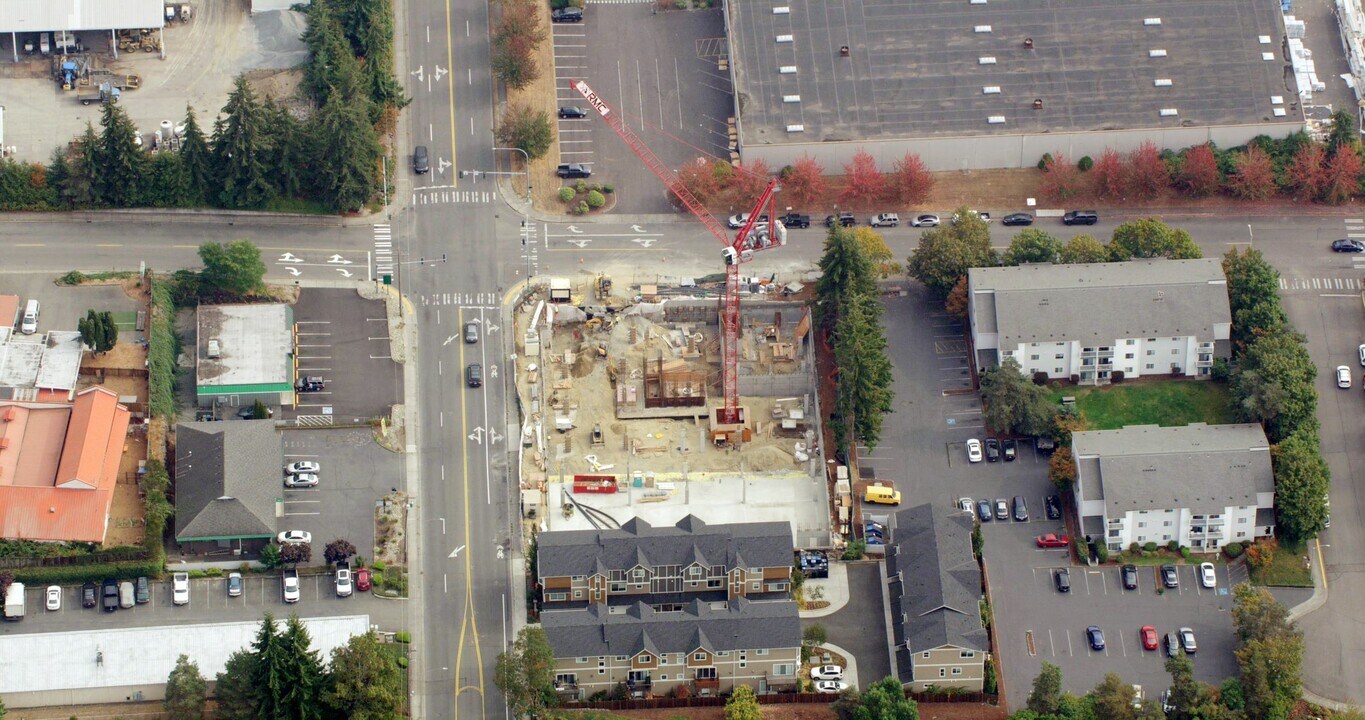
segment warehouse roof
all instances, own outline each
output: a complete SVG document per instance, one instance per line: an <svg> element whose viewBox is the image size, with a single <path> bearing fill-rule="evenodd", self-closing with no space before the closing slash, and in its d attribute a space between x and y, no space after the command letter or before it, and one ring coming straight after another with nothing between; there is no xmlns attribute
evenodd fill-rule
<svg viewBox="0 0 1365 720"><path fill-rule="evenodd" d="M19 0L0 0L0 32L86 31L95 30L161 28L164 24L164 0Z"/></svg>
<svg viewBox="0 0 1365 720"><path fill-rule="evenodd" d="M292 356L294 349L292 309L287 304L244 304L200 305L197 312L198 328L196 378L199 394L225 394L233 392L286 392L292 390L293 369Z"/></svg>
<svg viewBox="0 0 1365 720"><path fill-rule="evenodd" d="M742 126L744 144L1158 128L1302 120L1284 76L1279 41L1284 32L1277 4L1260 0L1151 0L1140 3L1116 3L1105 0L978 2L951 0L883 3L849 0L843 3L729 3L728 23L737 94L743 99ZM790 125L803 125L803 132L788 132ZM1044 100L1042 110L1033 109L1034 99ZM841 45L850 47L849 57L841 57ZM997 125L987 121L994 115L1005 119ZM1178 114L1161 116L1168 107Z"/></svg>

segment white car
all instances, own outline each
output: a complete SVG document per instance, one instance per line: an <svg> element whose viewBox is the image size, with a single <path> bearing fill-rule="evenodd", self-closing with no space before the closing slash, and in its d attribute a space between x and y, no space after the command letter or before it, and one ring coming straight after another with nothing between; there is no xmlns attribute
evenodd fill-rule
<svg viewBox="0 0 1365 720"><path fill-rule="evenodd" d="M1365 367L1365 344L1361 344L1358 349L1359 357L1361 365Z"/></svg>
<svg viewBox="0 0 1365 720"><path fill-rule="evenodd" d="M58 611L61 607L62 591L60 586L53 585L46 588L45 595L45 606L47 611Z"/></svg>
<svg viewBox="0 0 1365 720"><path fill-rule="evenodd" d="M353 591L352 577L349 568L343 567L339 567L336 572L336 595L339 597L347 597L351 595Z"/></svg>
<svg viewBox="0 0 1365 720"><path fill-rule="evenodd" d="M287 572L283 579L283 598L285 603L295 603L299 601L300 597L300 587L298 578L296 572Z"/></svg>
<svg viewBox="0 0 1365 720"><path fill-rule="evenodd" d="M320 471L320 467L319 463L311 461L298 461L285 466L286 473L291 474L316 473Z"/></svg>
<svg viewBox="0 0 1365 720"><path fill-rule="evenodd" d="M314 487L318 485L319 481L318 475L311 473L302 473L295 475L289 475L284 478L284 486L288 488L301 488Z"/></svg>
<svg viewBox="0 0 1365 720"><path fill-rule="evenodd" d="M843 676L844 670L842 667L835 665L825 665L812 668L810 675L813 680L841 680Z"/></svg>
<svg viewBox="0 0 1365 720"><path fill-rule="evenodd" d="M174 573L172 577L173 605L187 605L190 601L190 597L189 574L183 573Z"/></svg>
<svg viewBox="0 0 1365 720"><path fill-rule="evenodd" d="M1209 562L1200 563L1199 569L1199 573L1201 585L1205 588L1215 588L1217 583L1215 566Z"/></svg>
<svg viewBox="0 0 1365 720"><path fill-rule="evenodd" d="M305 531L294 530L282 532L276 537L279 544L311 544L311 534Z"/></svg>
<svg viewBox="0 0 1365 720"><path fill-rule="evenodd" d="M973 499L968 497L963 497L958 499L958 507L963 511L974 516L975 512L975 507Z"/></svg>
<svg viewBox="0 0 1365 720"><path fill-rule="evenodd" d="M922 214L914 218L911 223L912 227L923 228L931 228L940 226L940 219L938 215L932 214Z"/></svg>
<svg viewBox="0 0 1365 720"><path fill-rule="evenodd" d="M977 439L973 438L966 441L966 449L969 462L973 463L977 463L981 462L983 458L982 451L982 443Z"/></svg>
<svg viewBox="0 0 1365 720"><path fill-rule="evenodd" d="M843 681L837 680L823 680L815 683L815 689L817 693L824 694L837 694L847 689L849 685Z"/></svg>
<svg viewBox="0 0 1365 720"><path fill-rule="evenodd" d="M1348 389L1351 387L1352 382L1350 368L1344 365L1336 367L1336 381L1339 388Z"/></svg>

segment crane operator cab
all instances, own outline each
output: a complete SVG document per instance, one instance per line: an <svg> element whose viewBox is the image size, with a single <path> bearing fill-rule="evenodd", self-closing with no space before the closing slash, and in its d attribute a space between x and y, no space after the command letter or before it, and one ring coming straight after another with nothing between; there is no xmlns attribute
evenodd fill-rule
<svg viewBox="0 0 1365 720"><path fill-rule="evenodd" d="M727 247L722 249L722 255L726 265L733 265L750 261L753 256L753 250L746 249L741 252L737 252L733 247Z"/></svg>

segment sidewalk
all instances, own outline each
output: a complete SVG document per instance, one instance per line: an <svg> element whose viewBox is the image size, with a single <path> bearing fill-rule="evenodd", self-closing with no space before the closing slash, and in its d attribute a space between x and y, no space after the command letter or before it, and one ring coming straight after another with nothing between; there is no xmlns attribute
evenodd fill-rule
<svg viewBox="0 0 1365 720"><path fill-rule="evenodd" d="M827 607L810 610L800 610L799 615L802 619L828 616L838 611L848 604L850 595L849 590L846 564L839 562L830 562L829 578L813 579L807 579L803 584L803 594L809 601L811 588L820 588L823 594L820 599L831 603Z"/></svg>

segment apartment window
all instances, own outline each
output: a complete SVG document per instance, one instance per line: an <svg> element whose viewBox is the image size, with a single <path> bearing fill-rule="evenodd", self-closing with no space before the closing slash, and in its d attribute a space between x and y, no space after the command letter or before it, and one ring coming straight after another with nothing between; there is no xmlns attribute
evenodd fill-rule
<svg viewBox="0 0 1365 720"><path fill-rule="evenodd" d="M708 579L707 584L707 588L720 588L722 585L722 580L718 578Z"/></svg>
<svg viewBox="0 0 1365 720"><path fill-rule="evenodd" d="M694 566L694 567L689 568L688 574L692 577L700 577L703 571L702 568Z"/></svg>
<svg viewBox="0 0 1365 720"><path fill-rule="evenodd" d="M716 653L717 658L718 657L724 658L729 656L730 655L729 651L720 651Z"/></svg>
<svg viewBox="0 0 1365 720"><path fill-rule="evenodd" d="M785 664L777 664L773 666L773 675L787 677L795 675L796 671L796 666L793 664L787 663Z"/></svg>
<svg viewBox="0 0 1365 720"><path fill-rule="evenodd" d="M1147 541L1147 537L1144 535L1139 535L1137 539L1138 543L1144 543Z"/></svg>
<svg viewBox="0 0 1365 720"><path fill-rule="evenodd" d="M1035 354L1030 356L1031 361L1035 361L1039 360L1039 355Z"/></svg>
<svg viewBox="0 0 1365 720"><path fill-rule="evenodd" d="M555 683L559 685L576 685L576 674L572 673L563 673L555 675Z"/></svg>
<svg viewBox="0 0 1365 720"><path fill-rule="evenodd" d="M1146 526L1146 522L1141 521L1137 523L1137 527L1140 528L1145 528Z"/></svg>
<svg viewBox="0 0 1365 720"><path fill-rule="evenodd" d="M645 570L636 568L632 572L632 576L637 580L643 580L645 577Z"/></svg>
<svg viewBox="0 0 1365 720"><path fill-rule="evenodd" d="M567 593L547 593L547 599L552 602L559 601L563 601L567 600Z"/></svg>
<svg viewBox="0 0 1365 720"><path fill-rule="evenodd" d="M1147 338L1147 342L1155 342L1156 340L1156 338Z"/></svg>
<svg viewBox="0 0 1365 720"><path fill-rule="evenodd" d="M666 674L661 674L660 678L662 682L663 681L667 681L670 677Z"/></svg>
<svg viewBox="0 0 1365 720"><path fill-rule="evenodd" d="M961 675L963 670L959 667L954 667L951 671L952 676L953 675Z"/></svg>
<svg viewBox="0 0 1365 720"><path fill-rule="evenodd" d="M1147 356L1154 356L1155 354L1155 350L1153 349L1149 349L1145 352Z"/></svg>
<svg viewBox="0 0 1365 720"><path fill-rule="evenodd" d="M1171 352L1172 355L1176 355L1179 354L1179 349L1172 349Z"/></svg>
<svg viewBox="0 0 1365 720"><path fill-rule="evenodd" d="M1063 359L1065 354L1061 353L1056 353L1054 359Z"/></svg>
<svg viewBox="0 0 1365 720"><path fill-rule="evenodd" d="M1171 340L1175 342L1177 342L1181 339L1177 337L1172 337Z"/></svg>
<svg viewBox="0 0 1365 720"><path fill-rule="evenodd" d="M708 667L704 668L700 668L696 669L695 674L696 679L703 680L710 680L717 679L717 670L713 667Z"/></svg>
<svg viewBox="0 0 1365 720"><path fill-rule="evenodd" d="M627 584L623 582L613 582L610 586L610 592L615 593L623 593L627 591Z"/></svg>
<svg viewBox="0 0 1365 720"><path fill-rule="evenodd" d="M765 656L769 654L769 649L759 649L754 653L758 656Z"/></svg>
<svg viewBox="0 0 1365 720"><path fill-rule="evenodd" d="M581 575L576 575L571 577L572 582L582 582L586 580L585 576Z"/></svg>
<svg viewBox="0 0 1365 720"><path fill-rule="evenodd" d="M641 663L649 663L654 660L653 656L647 653L644 653L638 656Z"/></svg>
<svg viewBox="0 0 1365 720"><path fill-rule="evenodd" d="M1167 534L1163 534L1163 541L1167 541L1171 540L1171 535Z"/></svg>
<svg viewBox="0 0 1365 720"><path fill-rule="evenodd" d="M922 653L922 658L926 659L930 658L931 654L930 652L926 651Z"/></svg>
<svg viewBox="0 0 1365 720"><path fill-rule="evenodd" d="M966 650L962 650L960 653L960 658L967 659L974 658L974 651Z"/></svg>
<svg viewBox="0 0 1365 720"><path fill-rule="evenodd" d="M581 590L574 590L573 592L573 596L576 600L577 599L581 598L583 594Z"/></svg>
<svg viewBox="0 0 1365 720"><path fill-rule="evenodd" d="M667 654L660 655L659 664L660 666L664 666L669 664Z"/></svg>
<svg viewBox="0 0 1365 720"><path fill-rule="evenodd" d="M693 657L694 660L699 661L706 661L707 657L706 653L696 653Z"/></svg>
<svg viewBox="0 0 1365 720"><path fill-rule="evenodd" d="M1063 373L1064 372L1063 368L1059 367L1055 368L1054 369L1054 374L1058 374L1059 375Z"/></svg>
<svg viewBox="0 0 1365 720"><path fill-rule="evenodd" d="M575 659L576 663L580 664L584 664L588 662L588 658L586 657L579 657Z"/></svg>
<svg viewBox="0 0 1365 720"><path fill-rule="evenodd" d="M1166 520L1168 521L1163 521L1163 527L1169 527L1173 525L1172 521Z"/></svg>
<svg viewBox="0 0 1365 720"><path fill-rule="evenodd" d="M942 677L946 677L946 669L940 667L939 672L939 676Z"/></svg>
<svg viewBox="0 0 1365 720"><path fill-rule="evenodd" d="M1133 339L1126 339L1124 344L1129 346L1134 345L1136 341Z"/></svg>
<svg viewBox="0 0 1365 720"><path fill-rule="evenodd" d="M1116 538L1120 537L1121 530L1117 528L1113 528L1108 531L1108 538Z"/></svg>
<svg viewBox="0 0 1365 720"><path fill-rule="evenodd" d="M624 662L628 660L628 656L623 655L619 655L614 657L615 661L620 662Z"/></svg>
<svg viewBox="0 0 1365 720"><path fill-rule="evenodd" d="M1150 363L1149 363L1145 365L1145 369L1149 370L1153 370L1154 368L1154 364Z"/></svg>
<svg viewBox="0 0 1365 720"><path fill-rule="evenodd" d="M1242 518L1238 518L1238 524L1246 524L1248 520L1247 518L1243 517Z"/></svg>
<svg viewBox="0 0 1365 720"><path fill-rule="evenodd" d="M1095 351L1095 347L1085 347L1084 349L1083 347L1083 352L1090 353Z"/></svg>
<svg viewBox="0 0 1365 720"><path fill-rule="evenodd" d="M1247 533L1240 531L1235 535L1239 538L1245 537Z"/></svg>
<svg viewBox="0 0 1365 720"><path fill-rule="evenodd" d="M1220 520L1222 515L1218 514L1213 514L1208 516L1210 521L1211 520Z"/></svg>
<svg viewBox="0 0 1365 720"><path fill-rule="evenodd" d="M1035 342L1030 344L1031 347L1038 347L1039 345L1040 344Z"/></svg>
<svg viewBox="0 0 1365 720"><path fill-rule="evenodd" d="M1135 357L1134 353L1126 353L1125 355L1125 359L1131 360Z"/></svg>

